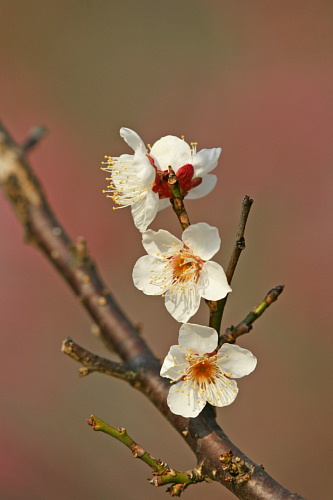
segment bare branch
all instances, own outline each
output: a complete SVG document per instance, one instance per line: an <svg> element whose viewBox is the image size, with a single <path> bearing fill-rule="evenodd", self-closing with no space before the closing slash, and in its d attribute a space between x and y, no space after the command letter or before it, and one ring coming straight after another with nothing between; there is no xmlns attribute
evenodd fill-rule
<svg viewBox="0 0 333 500"><path fill-rule="evenodd" d="M247 195L246 195L242 201L242 205L238 228L234 248L226 272L227 280L229 284L230 284L241 253L245 248L245 239L244 237L245 229L249 213L254 200Z"/></svg>
<svg viewBox="0 0 333 500"><path fill-rule="evenodd" d="M149 466L153 471L154 476L149 482L156 487L171 484L171 486L166 490L173 496L179 496L190 484L194 484L208 479L201 474L200 468L195 468L186 472L177 471L169 467L167 463L153 457L129 436L125 428L120 428L116 429L95 416L91 416L86 422L96 431L101 431L111 436L119 441L131 450L133 457L138 458Z"/></svg>
<svg viewBox="0 0 333 500"><path fill-rule="evenodd" d="M253 200L247 194L243 199L242 204L238 228L236 236L234 248L230 259L226 273L227 280L230 286L230 284L242 250L245 249L245 240L244 236L246 224L251 207L253 203ZM210 301L206 300L210 310L209 326L213 327L219 333L220 331L223 312L227 301L228 295L226 297L218 301Z"/></svg>
<svg viewBox="0 0 333 500"><path fill-rule="evenodd" d="M29 151L38 144L43 137L44 137L47 132L47 128L41 125L40 126L36 126L31 129L29 135L26 140L22 143L21 147L22 149L25 153Z"/></svg>
<svg viewBox="0 0 333 500"><path fill-rule="evenodd" d="M94 263L90 257L85 241L81 236L76 244L72 242L50 208L43 190L40 184L23 155L23 151L13 140L0 122L0 182L26 232L26 240L40 249L70 286L79 300L99 326L102 338L107 346L112 350L117 346L117 351L124 361L137 363L144 361L150 364L159 364L145 343L112 296L107 286L102 280Z"/></svg>
<svg viewBox="0 0 333 500"><path fill-rule="evenodd" d="M249 332L252 328L254 321L260 317L263 313L272 303L276 301L284 289L284 285L278 285L269 291L263 300L259 304L259 305L252 310L236 327L232 326L226 329L225 333L220 337L219 346L220 346L224 343L234 343L239 336Z"/></svg>
<svg viewBox="0 0 333 500"><path fill-rule="evenodd" d="M62 345L62 351L76 361L82 364L84 367L79 369L79 376L85 376L93 372L100 372L126 381L133 382L138 375L124 363L115 362L92 353L79 345L69 338L67 338Z"/></svg>

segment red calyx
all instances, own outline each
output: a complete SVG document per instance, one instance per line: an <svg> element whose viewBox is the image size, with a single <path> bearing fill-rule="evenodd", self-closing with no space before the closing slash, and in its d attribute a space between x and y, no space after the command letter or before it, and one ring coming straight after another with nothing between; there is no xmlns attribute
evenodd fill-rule
<svg viewBox="0 0 333 500"><path fill-rule="evenodd" d="M202 177L193 178L194 172L194 167L190 164L186 164L178 169L176 173L177 179L178 179L182 195L182 196L186 196L190 190L200 185L202 181ZM159 194L159 199L171 198L172 194L167 182L168 174L168 170L162 171L157 169L154 163L153 158L147 155L149 160L151 164L156 170L156 175L154 184L152 187L153 191Z"/></svg>

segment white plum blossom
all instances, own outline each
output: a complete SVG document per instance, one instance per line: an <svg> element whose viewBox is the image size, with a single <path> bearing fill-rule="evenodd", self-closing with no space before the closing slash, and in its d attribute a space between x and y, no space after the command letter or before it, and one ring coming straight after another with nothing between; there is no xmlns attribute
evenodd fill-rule
<svg viewBox="0 0 333 500"><path fill-rule="evenodd" d="M165 305L170 314L179 322L186 323L190 317L196 313L199 307L201 298L215 301L223 298L231 291L222 266L209 260L219 251L221 241L217 228L211 226L206 223L196 223L185 229L180 240L165 230L154 231L149 229L142 234L142 243L148 255L141 257L136 263L133 270L133 277L134 285L148 295L163 295L165 299Z"/></svg>
<svg viewBox="0 0 333 500"><path fill-rule="evenodd" d="M114 208L130 206L135 225L141 232L145 231L156 215L158 211L168 206L171 193L167 181L168 166L171 166L178 178L182 194L189 199L201 198L212 191L216 184L217 179L215 175L209 174L216 166L221 152L221 148L203 149L197 153L196 149L197 143L188 144L183 139L169 135L162 138L155 142L148 152L144 143L138 134L129 128L120 128L120 134L128 145L134 150L134 155L124 154L118 157L106 156L103 169L110 173L108 189L104 191L119 206Z"/></svg>
<svg viewBox="0 0 333 500"><path fill-rule="evenodd" d="M167 402L170 409L175 414L193 418L197 416L205 406L207 402L214 406L222 407L231 404L236 398L238 391L237 383L233 379L249 375L255 368L258 360L251 352L236 345L225 343L217 352L218 338L217 333L214 328L188 323L181 326L179 334L179 345L172 345L163 363L160 374L164 377L170 378L172 384L169 391Z"/></svg>

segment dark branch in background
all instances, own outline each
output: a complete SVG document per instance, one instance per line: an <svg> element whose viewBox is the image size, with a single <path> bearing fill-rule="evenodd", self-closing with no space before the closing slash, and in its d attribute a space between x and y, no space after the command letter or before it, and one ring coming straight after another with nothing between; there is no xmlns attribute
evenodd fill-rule
<svg viewBox="0 0 333 500"><path fill-rule="evenodd" d="M26 140L22 143L21 147L22 149L25 153L29 151L35 146L39 143L40 140L44 137L47 132L47 131L46 127L39 125L41 126L36 126L31 129L29 135Z"/></svg>
<svg viewBox="0 0 333 500"><path fill-rule="evenodd" d="M86 309L99 327L101 338L112 351L116 345L118 354L127 362L140 363L144 361L159 367L158 362L147 347L144 341L138 334L137 330L128 319L116 302L101 278L95 265L91 259L84 238L78 237L76 244L72 242L54 215L47 201L41 185L26 160L23 151L12 139L0 123L0 182L16 213L25 230L25 240L40 249L73 290L78 299Z"/></svg>
<svg viewBox="0 0 333 500"><path fill-rule="evenodd" d="M227 280L230 286L241 252L245 249L245 240L244 236L246 224L251 207L254 201L247 195L243 198L241 210L238 228L236 236L234 248L230 259L226 273ZM213 327L217 331L218 335L220 331L222 318L228 295L226 297L218 301L206 301L210 310L209 326Z"/></svg>
<svg viewBox="0 0 333 500"><path fill-rule="evenodd" d="M16 214L25 229L27 242L36 246L48 259L69 285L82 305L93 319L99 329L101 338L108 347L117 353L126 365L126 369L140 375L134 387L142 392L157 407L193 450L201 467L201 472L205 478L218 481L243 500L270 500L301 499L302 497L293 494L278 483L265 472L261 466L257 465L247 457L232 443L217 424L213 413L208 405L195 419L186 419L170 412L166 402L170 383L159 376L160 363L139 335L137 330L118 305L100 276L95 264L91 259L84 239L80 238L76 244L72 242L52 212L40 184L24 156L24 151L16 144L0 123L0 183ZM219 458L228 452L245 463L251 472L245 482L237 481L226 468L226 464Z"/></svg>

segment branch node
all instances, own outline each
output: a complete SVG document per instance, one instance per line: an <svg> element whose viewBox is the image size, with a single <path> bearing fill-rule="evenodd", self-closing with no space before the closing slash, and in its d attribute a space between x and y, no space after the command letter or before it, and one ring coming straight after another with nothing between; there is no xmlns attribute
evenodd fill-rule
<svg viewBox="0 0 333 500"><path fill-rule="evenodd" d="M180 497L182 492L185 490L188 485L186 484L175 484L169 487L168 487L166 491L173 497Z"/></svg>
<svg viewBox="0 0 333 500"><path fill-rule="evenodd" d="M238 484L244 483L250 479L254 471L254 465L246 462L239 457L234 457L233 453L230 449L229 451L223 454L219 457L220 461L224 464L221 468L230 475L226 476L224 480L227 482L234 482Z"/></svg>
<svg viewBox="0 0 333 500"><path fill-rule="evenodd" d="M81 266L91 260L90 259L89 252L87 247L87 243L84 237L80 236L77 239L77 240L76 244L72 245L71 246L72 253L74 258L75 264L76 267Z"/></svg>
<svg viewBox="0 0 333 500"><path fill-rule="evenodd" d="M284 285L278 285L268 292L268 293L265 299L268 305L277 300L279 296L283 291L284 289Z"/></svg>
<svg viewBox="0 0 333 500"><path fill-rule="evenodd" d="M132 453L133 457L137 458L141 458L145 453L145 451L140 445L136 444L132 447Z"/></svg>
<svg viewBox="0 0 333 500"><path fill-rule="evenodd" d="M91 370L89 368L85 367L81 367L78 371L79 376L82 377L89 375L91 372Z"/></svg>
<svg viewBox="0 0 333 500"><path fill-rule="evenodd" d="M94 431L100 430L98 428L98 426L95 421L93 416L90 417L90 418L86 420L89 426L91 426Z"/></svg>
<svg viewBox="0 0 333 500"><path fill-rule="evenodd" d="M242 250L241 251L245 249L245 239L246 238L242 237L240 239L236 241L235 246L238 250Z"/></svg>

